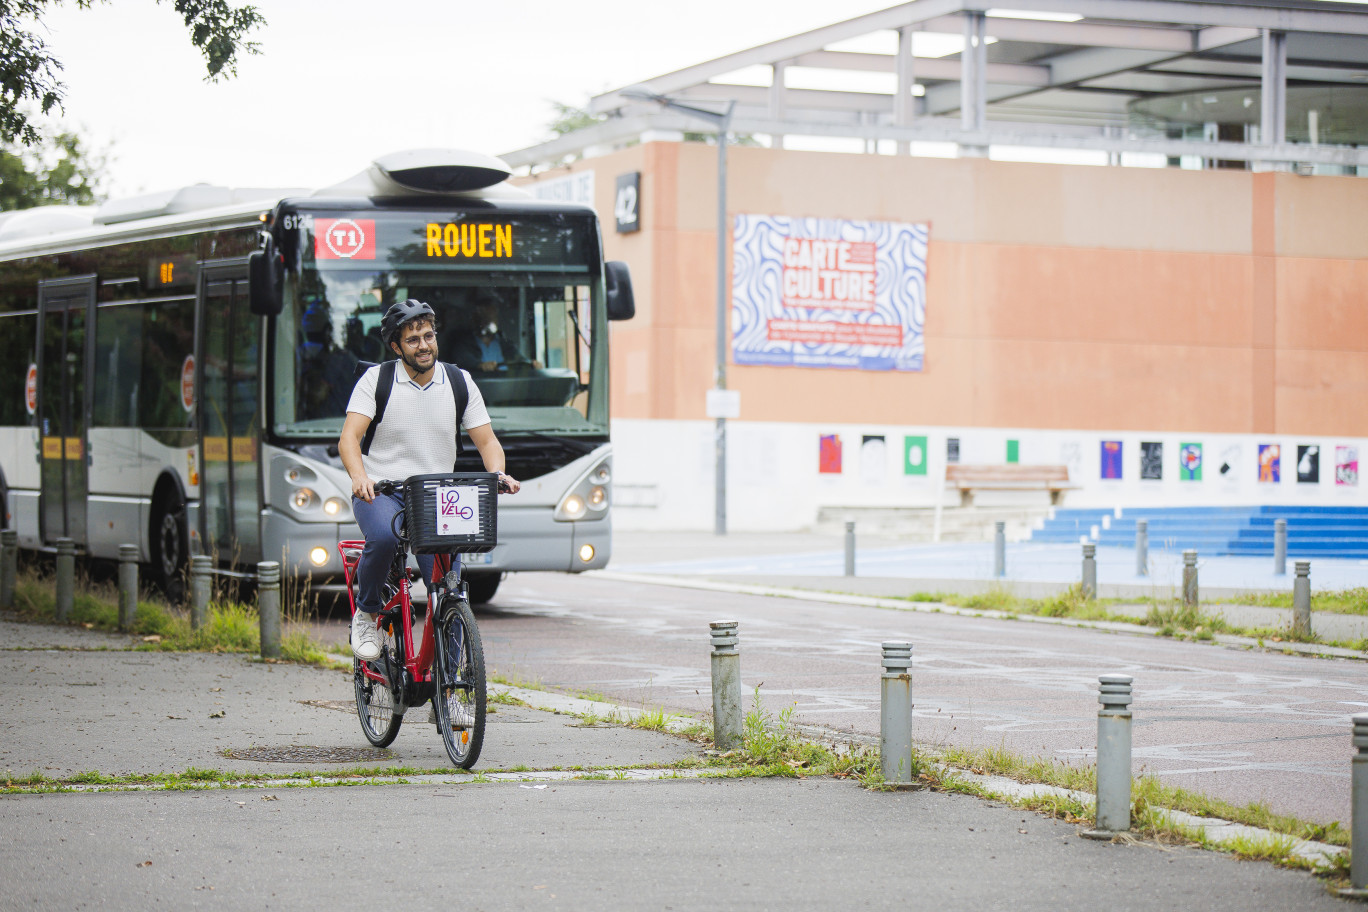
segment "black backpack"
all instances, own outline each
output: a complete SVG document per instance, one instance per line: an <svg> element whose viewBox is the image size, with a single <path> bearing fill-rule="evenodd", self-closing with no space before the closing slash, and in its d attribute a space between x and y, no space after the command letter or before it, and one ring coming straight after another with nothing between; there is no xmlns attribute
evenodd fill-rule
<svg viewBox="0 0 1368 912"><path fill-rule="evenodd" d="M378 425L383 417L393 385L397 361L391 359L381 363L375 393L375 414L362 440L361 453L368 454ZM452 363L442 362L452 389L456 407L456 439L458 460L462 452L461 435L461 424L468 402L469 392L461 371L458 366ZM357 380L376 363L362 360L357 363L354 376Z"/></svg>

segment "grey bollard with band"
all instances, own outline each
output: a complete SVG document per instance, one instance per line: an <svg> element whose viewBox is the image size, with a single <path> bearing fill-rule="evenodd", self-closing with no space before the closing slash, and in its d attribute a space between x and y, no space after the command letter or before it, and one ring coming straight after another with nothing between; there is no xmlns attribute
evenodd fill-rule
<svg viewBox="0 0 1368 912"><path fill-rule="evenodd" d="M912 695L911 680L912 644L905 642L883 642L882 647L880 759L882 776L888 784L911 784L913 765L911 742Z"/></svg>
<svg viewBox="0 0 1368 912"><path fill-rule="evenodd" d="M57 621L64 623L70 618L74 602L75 542L69 538L59 538L56 542L56 593L55 616Z"/></svg>
<svg viewBox="0 0 1368 912"><path fill-rule="evenodd" d="M1285 519L1276 519L1274 529L1275 533L1274 542L1274 575L1286 575L1287 541L1287 524Z"/></svg>
<svg viewBox="0 0 1368 912"><path fill-rule="evenodd" d="M13 530L0 530L0 607L9 608L13 607L17 582L17 562L18 540L17 532Z"/></svg>
<svg viewBox="0 0 1368 912"><path fill-rule="evenodd" d="M1132 701L1132 676L1111 674L1100 676L1097 748L1097 798L1095 828L1082 834L1088 837L1106 839L1130 829L1131 793L1131 739L1132 717L1129 707Z"/></svg>
<svg viewBox="0 0 1368 912"><path fill-rule="evenodd" d="M1096 554L1096 544L1087 543L1082 546L1083 557L1082 564L1082 581L1081 586L1083 599L1091 599L1097 597Z"/></svg>
<svg viewBox="0 0 1368 912"><path fill-rule="evenodd" d="M209 605L212 595L214 561L213 557L205 555L197 555L191 558L190 580L191 588L191 626L195 631L204 627L208 620Z"/></svg>
<svg viewBox="0 0 1368 912"><path fill-rule="evenodd" d="M1291 627L1293 635L1308 638L1312 635L1310 581L1310 561L1296 561L1293 591L1293 610Z"/></svg>
<svg viewBox="0 0 1368 912"><path fill-rule="evenodd" d="M738 621L718 621L710 623L711 645L711 665L714 743L718 750L729 750L741 746L743 739L743 718L739 666Z"/></svg>
<svg viewBox="0 0 1368 912"><path fill-rule="evenodd" d="M994 575L1000 578L1005 576L1005 521L995 522Z"/></svg>
<svg viewBox="0 0 1368 912"><path fill-rule="evenodd" d="M280 564L275 561L262 561L257 564L258 588L258 608L259 614L261 658L266 659L275 659L280 658L281 629L280 576Z"/></svg>
<svg viewBox="0 0 1368 912"><path fill-rule="evenodd" d="M1182 584L1183 604L1190 607L1198 605L1199 597L1199 584L1197 562L1198 554L1196 550L1189 549L1182 552L1183 565L1182 576Z"/></svg>
<svg viewBox="0 0 1368 912"><path fill-rule="evenodd" d="M855 576L855 521L847 521L845 525L844 575L850 577Z"/></svg>
<svg viewBox="0 0 1368 912"><path fill-rule="evenodd" d="M1351 852L1350 873L1350 889L1339 891L1341 895L1360 898L1368 898L1368 852L1360 849L1368 845L1368 714L1357 714L1352 717L1352 742L1355 749L1351 767L1351 848L1360 850Z"/></svg>
<svg viewBox="0 0 1368 912"><path fill-rule="evenodd" d="M120 544L119 549L119 562L118 572L119 594L118 608L119 612L119 629L126 632L133 630L136 619L139 583L138 563L140 555L140 550L138 544Z"/></svg>
<svg viewBox="0 0 1368 912"><path fill-rule="evenodd" d="M1149 571L1148 564L1148 524L1146 519L1136 519L1136 576L1148 576Z"/></svg>

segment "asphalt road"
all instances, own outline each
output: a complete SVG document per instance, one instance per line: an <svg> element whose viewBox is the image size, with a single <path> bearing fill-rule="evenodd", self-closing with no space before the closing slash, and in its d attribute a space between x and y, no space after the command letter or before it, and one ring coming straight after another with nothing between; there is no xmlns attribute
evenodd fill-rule
<svg viewBox="0 0 1368 912"><path fill-rule="evenodd" d="M24 796L0 799L0 830L23 836L0 849L0 910L115 908L146 909L455 908L465 910L812 910L901 908L1025 912L1297 910L1311 912L1346 908L1309 875L1193 849L1099 843L1078 838L1076 826L966 796L929 792L880 794L840 780L584 781L535 786L506 783Z"/></svg>
<svg viewBox="0 0 1368 912"><path fill-rule="evenodd" d="M790 704L801 723L877 735L880 643L891 639L914 643L914 738L921 744L992 747L1070 762L1091 762L1095 745L1098 674L1123 673L1135 677L1133 756L1137 772L1158 773L1165 781L1239 803L1263 801L1275 810L1322 822L1349 822L1350 716L1368 706L1368 677L1362 664L1078 629L701 591L555 574L510 575L480 618L488 661L497 671L543 685L599 693L611 699L703 715L711 712L707 623L721 619L739 620L744 686L759 687L766 707L774 715Z"/></svg>

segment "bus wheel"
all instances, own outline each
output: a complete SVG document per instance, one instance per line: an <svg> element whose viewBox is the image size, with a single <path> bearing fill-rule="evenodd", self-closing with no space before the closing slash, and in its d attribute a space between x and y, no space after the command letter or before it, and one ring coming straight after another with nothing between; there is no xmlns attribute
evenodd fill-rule
<svg viewBox="0 0 1368 912"><path fill-rule="evenodd" d="M184 601L186 586L186 569L188 562L187 520L185 504L178 492L172 491L160 499L153 508L150 532L151 568L154 581L169 601L177 603Z"/></svg>
<svg viewBox="0 0 1368 912"><path fill-rule="evenodd" d="M496 592L503 577L503 573L475 572L466 572L463 577L468 586L470 603L475 604L484 604L491 600Z"/></svg>

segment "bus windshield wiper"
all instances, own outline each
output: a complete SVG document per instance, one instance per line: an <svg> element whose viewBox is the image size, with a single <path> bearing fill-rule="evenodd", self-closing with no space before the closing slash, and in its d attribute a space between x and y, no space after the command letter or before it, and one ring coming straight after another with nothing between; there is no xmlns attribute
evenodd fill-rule
<svg viewBox="0 0 1368 912"><path fill-rule="evenodd" d="M561 445L571 450L584 454L592 452L600 444L588 442L567 437L555 436L535 430L520 429L500 431L499 437L506 438L521 436L531 437Z"/></svg>

